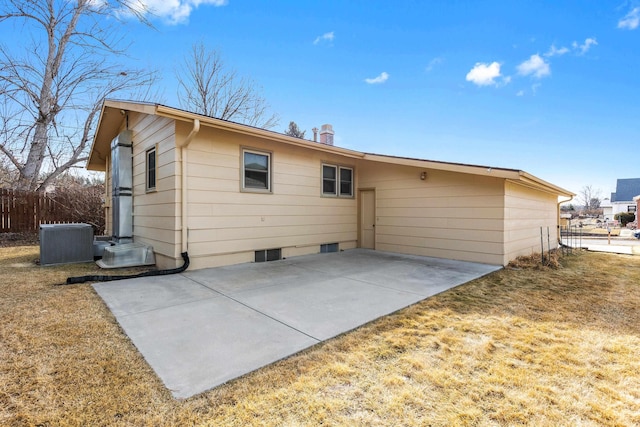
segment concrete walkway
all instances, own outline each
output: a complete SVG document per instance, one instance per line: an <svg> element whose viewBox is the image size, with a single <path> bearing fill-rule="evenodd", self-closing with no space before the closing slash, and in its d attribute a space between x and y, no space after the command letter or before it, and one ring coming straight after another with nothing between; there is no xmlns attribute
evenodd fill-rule
<svg viewBox="0 0 640 427"><path fill-rule="evenodd" d="M176 398L187 398L298 352L304 349L463 283L497 270L501 267L472 263L356 249L338 253L312 255L265 263L253 263L186 272L178 275L132 279L94 284L94 288L107 304L125 331L153 369Z"/></svg>
<svg viewBox="0 0 640 427"><path fill-rule="evenodd" d="M563 238L563 244L576 248L582 248L590 251L632 255L640 255L640 239L631 238L611 237L610 241L607 237L584 237L569 239Z"/></svg>

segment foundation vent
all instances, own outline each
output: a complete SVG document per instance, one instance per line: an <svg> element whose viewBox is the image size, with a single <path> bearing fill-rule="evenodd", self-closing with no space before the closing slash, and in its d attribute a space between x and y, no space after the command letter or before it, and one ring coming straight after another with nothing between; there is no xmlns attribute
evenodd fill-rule
<svg viewBox="0 0 640 427"><path fill-rule="evenodd" d="M255 262L263 262L274 261L282 259L282 251L280 247L276 249L272 249L255 251Z"/></svg>
<svg viewBox="0 0 640 427"><path fill-rule="evenodd" d="M322 244L320 247L320 253L327 253L338 252L339 250L339 244L337 243L329 243L327 244Z"/></svg>

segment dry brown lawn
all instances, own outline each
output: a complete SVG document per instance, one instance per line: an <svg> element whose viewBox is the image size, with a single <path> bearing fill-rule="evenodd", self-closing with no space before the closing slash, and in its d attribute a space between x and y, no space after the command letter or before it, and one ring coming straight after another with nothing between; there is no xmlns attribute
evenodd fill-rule
<svg viewBox="0 0 640 427"><path fill-rule="evenodd" d="M90 285L56 286L68 276L95 272L94 266L37 267L33 262L38 256L37 246L0 248L0 425L16 426L29 425L143 426L230 425L298 426L303 425L537 425L628 426L640 424L640 257L587 253L566 256L558 269L521 267L505 269L442 294L198 396L182 401L174 400L125 335Z"/></svg>

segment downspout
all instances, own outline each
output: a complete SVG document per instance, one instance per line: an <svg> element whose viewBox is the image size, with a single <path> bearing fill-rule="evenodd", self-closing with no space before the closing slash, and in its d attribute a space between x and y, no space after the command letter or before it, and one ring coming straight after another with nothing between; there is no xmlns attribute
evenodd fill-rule
<svg viewBox="0 0 640 427"><path fill-rule="evenodd" d="M188 235L187 231L187 205L188 201L187 180L187 148L200 129L200 123L199 119L194 119L193 127L187 138L180 143L176 142L176 147L181 149L181 178L182 188L181 192L182 212L181 218L182 234L182 251L183 265L174 269L162 270L154 270L132 275L117 275L111 276L99 275L95 275L72 277L67 278L66 285L84 283L88 281L97 281L101 282L127 279L132 278L177 274L183 272L189 267L190 261L187 251L188 245L187 239Z"/></svg>
<svg viewBox="0 0 640 427"><path fill-rule="evenodd" d="M563 203L571 202L569 201L573 200L573 196L568 196L567 195L568 199L560 201L557 202L557 238L559 247L563 246L562 238L561 217L561 209L560 205Z"/></svg>
<svg viewBox="0 0 640 427"><path fill-rule="evenodd" d="M193 123L193 127L186 139L181 142L176 142L176 146L181 149L181 210L182 208L181 217L181 235L182 253L188 253L188 237L187 220L188 212L187 208L188 204L187 177L188 173L187 168L188 163L187 152L189 151L186 149L200 129L200 123L199 119L194 119Z"/></svg>

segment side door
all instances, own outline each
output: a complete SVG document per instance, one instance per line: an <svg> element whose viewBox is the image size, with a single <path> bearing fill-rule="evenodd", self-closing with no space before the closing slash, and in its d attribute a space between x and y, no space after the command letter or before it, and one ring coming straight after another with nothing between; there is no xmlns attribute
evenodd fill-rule
<svg viewBox="0 0 640 427"><path fill-rule="evenodd" d="M375 221L376 217L375 212L375 190L371 189L359 190L359 247L369 249L375 249Z"/></svg>

